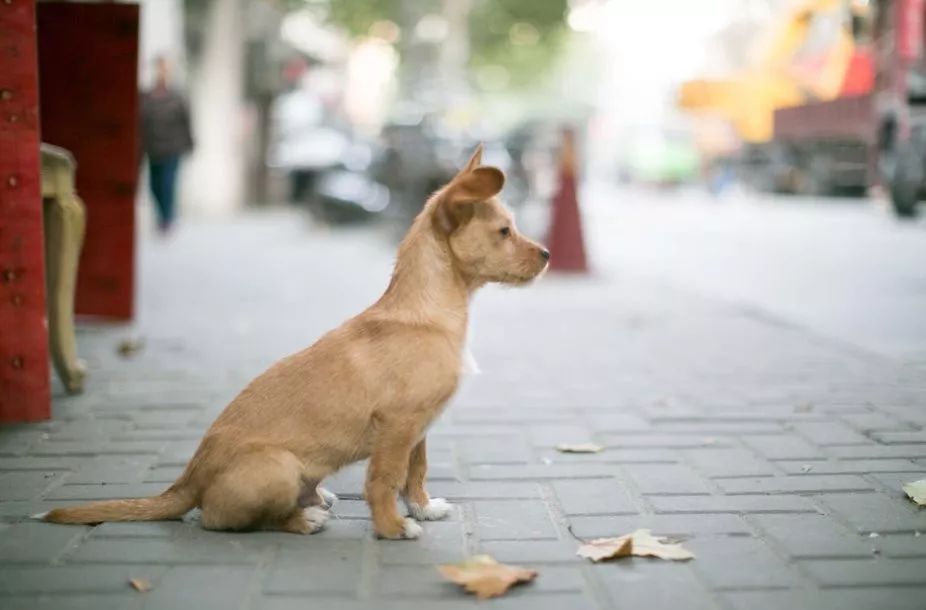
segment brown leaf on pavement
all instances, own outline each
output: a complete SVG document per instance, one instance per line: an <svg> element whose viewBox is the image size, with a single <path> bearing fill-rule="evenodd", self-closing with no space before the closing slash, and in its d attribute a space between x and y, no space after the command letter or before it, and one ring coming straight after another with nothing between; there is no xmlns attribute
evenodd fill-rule
<svg viewBox="0 0 926 610"><path fill-rule="evenodd" d="M453 582L464 587L467 591L473 593L480 599L485 599L502 595L510 588L516 584L532 581L537 575L537 571L498 563L495 559L487 555L477 555L457 564L441 565L438 569L444 577Z"/></svg>
<svg viewBox="0 0 926 610"><path fill-rule="evenodd" d="M615 538L605 538L593 540L583 545L578 549L577 554L596 562L608 559L632 556L650 556L668 560L686 560L694 558L694 555L679 544L669 543L667 538L652 536L649 529L638 529L630 534Z"/></svg>
<svg viewBox="0 0 926 610"><path fill-rule="evenodd" d="M606 559L629 556L631 555L633 543L632 537L628 535L616 538L604 538L592 540L584 544L578 549L577 554L581 557L590 559L594 562L599 562Z"/></svg>
<svg viewBox="0 0 926 610"><path fill-rule="evenodd" d="M151 582L146 579L138 578L130 578L129 583L136 591L144 593L150 591L152 588Z"/></svg>
<svg viewBox="0 0 926 610"><path fill-rule="evenodd" d="M555 446L556 450L562 453L598 453L603 451L604 447L594 443L562 443Z"/></svg>
<svg viewBox="0 0 926 610"><path fill-rule="evenodd" d="M926 479L908 483L903 485L903 489L910 499L920 506L926 506Z"/></svg>

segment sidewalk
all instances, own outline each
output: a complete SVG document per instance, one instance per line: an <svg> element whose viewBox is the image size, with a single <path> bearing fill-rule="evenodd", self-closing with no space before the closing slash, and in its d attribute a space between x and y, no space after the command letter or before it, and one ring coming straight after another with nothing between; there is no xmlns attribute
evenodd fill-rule
<svg viewBox="0 0 926 610"><path fill-rule="evenodd" d="M473 351L483 373L469 378L430 434L430 492L457 505L450 520L424 524L425 534L417 541L392 542L373 539L362 492L362 468L349 468L328 483L343 498L324 532L307 538L281 533L224 534L204 531L191 522L58 526L28 521L27 516L65 503L158 493L180 473L205 428L243 384L280 356L295 351L374 300L386 285L394 247L370 230L308 231L299 216L275 213L214 225L186 225L172 242L142 243L137 331L146 339L142 351L126 359L115 348L133 329L84 328L78 342L91 370L85 396L56 396L52 423L0 429L0 609L346 609L445 610L474 607L527 610L638 609L922 609L926 604L926 512L905 499L900 484L926 476L926 372L829 340L756 311L704 299L631 273L575 278L549 277L527 290L488 289L474 299ZM477 553L539 569L539 579L494 601L478 602L442 580L433 566ZM575 557L578 539L620 535L642 526L683 540L697 558L684 564L638 559L595 565ZM608 447L597 455L564 455L552 449L558 443L588 441ZM153 590L140 594L128 586L130 577L150 580Z"/></svg>

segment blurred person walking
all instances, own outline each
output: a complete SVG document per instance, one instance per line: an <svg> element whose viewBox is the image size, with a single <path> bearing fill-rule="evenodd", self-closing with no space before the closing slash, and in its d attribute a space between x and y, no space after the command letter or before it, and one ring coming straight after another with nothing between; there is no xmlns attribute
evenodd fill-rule
<svg viewBox="0 0 926 610"><path fill-rule="evenodd" d="M141 95L141 134L143 151L148 159L150 189L155 200L159 231L166 234L172 227L176 217L175 200L177 174L181 157L193 149L193 142L188 105L182 94L169 86L169 66L165 57L155 59L156 75L154 87Z"/></svg>

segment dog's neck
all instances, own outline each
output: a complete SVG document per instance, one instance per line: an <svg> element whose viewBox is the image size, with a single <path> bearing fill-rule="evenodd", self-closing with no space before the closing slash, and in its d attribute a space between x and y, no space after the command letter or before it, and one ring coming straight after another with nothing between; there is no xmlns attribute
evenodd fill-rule
<svg viewBox="0 0 926 610"><path fill-rule="evenodd" d="M387 312L392 317L398 317L411 323L438 326L462 344L465 338L470 294L479 286L461 274L454 262L447 239L437 233L428 214L424 213L417 218L400 246L395 268L388 288L376 305L377 310Z"/></svg>

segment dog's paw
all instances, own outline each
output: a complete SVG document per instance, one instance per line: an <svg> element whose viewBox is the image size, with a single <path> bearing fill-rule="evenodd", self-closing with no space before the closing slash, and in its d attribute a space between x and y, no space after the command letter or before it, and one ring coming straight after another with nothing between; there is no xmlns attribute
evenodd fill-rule
<svg viewBox="0 0 926 610"><path fill-rule="evenodd" d="M313 506L304 511L310 530L308 533L314 533L320 531L331 517L328 511L318 506Z"/></svg>
<svg viewBox="0 0 926 610"><path fill-rule="evenodd" d="M418 521L426 521L439 520L448 516L452 510L452 505L443 498L431 498L426 506L421 506L415 503L409 503L408 508L411 515Z"/></svg>
<svg viewBox="0 0 926 610"><path fill-rule="evenodd" d="M322 487L318 487L317 491L322 500L324 504L326 509L330 509L335 505L338 500L338 496L332 492Z"/></svg>
<svg viewBox="0 0 926 610"><path fill-rule="evenodd" d="M403 527L402 538L407 539L417 539L423 532L423 528L412 518L405 518Z"/></svg>

